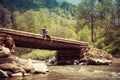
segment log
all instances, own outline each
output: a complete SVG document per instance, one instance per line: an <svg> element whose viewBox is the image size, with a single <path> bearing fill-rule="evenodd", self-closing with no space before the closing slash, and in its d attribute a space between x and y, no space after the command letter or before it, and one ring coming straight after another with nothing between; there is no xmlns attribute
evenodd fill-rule
<svg viewBox="0 0 120 80"><path fill-rule="evenodd" d="M14 39L15 43L17 47L25 47L38 49L42 49L55 50L81 50L79 49L89 47L89 43L87 42L72 40L63 38L55 37L51 36L51 41L45 40L42 38L42 35L28 32L21 31L10 29L0 28L0 32L3 33L11 35Z"/></svg>

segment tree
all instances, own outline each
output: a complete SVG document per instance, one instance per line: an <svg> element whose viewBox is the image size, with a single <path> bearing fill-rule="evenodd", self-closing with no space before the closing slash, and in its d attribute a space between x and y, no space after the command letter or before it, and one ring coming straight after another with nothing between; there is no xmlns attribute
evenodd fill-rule
<svg viewBox="0 0 120 80"><path fill-rule="evenodd" d="M91 36L92 43L94 40L94 35L93 37L94 33L94 15L93 14L94 10L94 6L95 2L94 4L95 1L91 0L91 32L92 38Z"/></svg>
<svg viewBox="0 0 120 80"><path fill-rule="evenodd" d="M84 25L88 25L91 30L91 37L92 35L91 39L93 41L94 32L93 34L94 30L94 25L96 13L94 12L94 8L96 1L97 0L82 0L82 2L78 5L77 10L77 15L78 25L77 23L78 27L78 30L82 29L84 26ZM82 23L82 26L81 23L81 21L84 21L84 23ZM91 23L91 28L90 26ZM80 24L81 26L79 26Z"/></svg>
<svg viewBox="0 0 120 80"><path fill-rule="evenodd" d="M119 25L120 25L120 0L115 0L117 1L113 3L115 3L116 12L116 16L115 19L116 17L115 21L116 19L116 24Z"/></svg>
<svg viewBox="0 0 120 80"><path fill-rule="evenodd" d="M10 28L12 27L11 20L11 12L6 8L1 5L0 6L0 23L1 27L5 27Z"/></svg>
<svg viewBox="0 0 120 80"><path fill-rule="evenodd" d="M86 24L83 29L78 32L78 36L79 36L78 40L84 41L91 42L91 32Z"/></svg>

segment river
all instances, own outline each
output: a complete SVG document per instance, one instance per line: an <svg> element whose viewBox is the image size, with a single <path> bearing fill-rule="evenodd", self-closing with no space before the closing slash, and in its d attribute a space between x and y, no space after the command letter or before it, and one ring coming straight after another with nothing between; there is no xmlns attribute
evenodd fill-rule
<svg viewBox="0 0 120 80"><path fill-rule="evenodd" d="M48 72L46 73L48 74L30 74L29 76L21 77L3 78L5 79L3 79L1 78L0 80L120 80L120 69L119 65L120 67L119 61L120 61L120 59L116 60L119 63L115 63L114 63L111 65L105 65L107 66L103 65L102 66L98 65L99 66L91 65L84 66L82 65L83 66L79 65L73 65L57 66L48 66L48 67L50 71Z"/></svg>

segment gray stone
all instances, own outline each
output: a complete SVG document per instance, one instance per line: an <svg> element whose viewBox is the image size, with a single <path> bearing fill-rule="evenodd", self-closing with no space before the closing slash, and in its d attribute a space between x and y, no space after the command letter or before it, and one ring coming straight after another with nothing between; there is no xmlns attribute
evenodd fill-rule
<svg viewBox="0 0 120 80"><path fill-rule="evenodd" d="M7 48L3 46L0 46L1 47L0 52L0 57L3 57L1 58L6 57L7 57L11 55L10 52L11 51Z"/></svg>
<svg viewBox="0 0 120 80"><path fill-rule="evenodd" d="M2 70L0 70L0 78L8 78L9 77L7 73L8 72L6 72Z"/></svg>
<svg viewBox="0 0 120 80"><path fill-rule="evenodd" d="M48 72L48 68L45 63L34 63L31 69L31 73L44 73Z"/></svg>
<svg viewBox="0 0 120 80"><path fill-rule="evenodd" d="M112 60L102 59L94 58L90 58L92 59L89 59L87 64L89 64L92 65L90 64L97 65L108 65L112 63Z"/></svg>
<svg viewBox="0 0 120 80"><path fill-rule="evenodd" d="M21 76L23 76L22 72L18 72L20 73L16 73L12 74L12 77Z"/></svg>
<svg viewBox="0 0 120 80"><path fill-rule="evenodd" d="M0 64L9 63L14 63L16 61L11 57L3 57L5 58L0 58Z"/></svg>
<svg viewBox="0 0 120 80"><path fill-rule="evenodd" d="M6 63L4 64L0 64L0 69L5 70L11 71L13 68L17 67L17 64L15 63Z"/></svg>
<svg viewBox="0 0 120 80"><path fill-rule="evenodd" d="M22 67L23 65L23 69L27 72L30 72L31 70L31 73L46 73L48 70L48 68L45 63L38 60L34 60L28 59L29 60L18 58L16 58L17 63L21 65Z"/></svg>
<svg viewBox="0 0 120 80"><path fill-rule="evenodd" d="M21 67L16 67L11 70L15 73L16 73L20 72L25 73L27 72Z"/></svg>

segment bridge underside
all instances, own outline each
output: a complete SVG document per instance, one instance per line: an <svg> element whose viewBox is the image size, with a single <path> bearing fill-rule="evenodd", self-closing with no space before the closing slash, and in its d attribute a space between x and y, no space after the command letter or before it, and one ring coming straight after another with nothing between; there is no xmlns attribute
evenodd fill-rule
<svg viewBox="0 0 120 80"><path fill-rule="evenodd" d="M59 64L74 64L74 61L77 60L78 60L84 57L82 50L67 50L63 51L65 50L59 50L61 51L57 51L56 57L58 65Z"/></svg>

